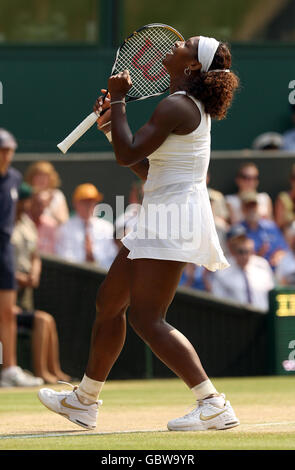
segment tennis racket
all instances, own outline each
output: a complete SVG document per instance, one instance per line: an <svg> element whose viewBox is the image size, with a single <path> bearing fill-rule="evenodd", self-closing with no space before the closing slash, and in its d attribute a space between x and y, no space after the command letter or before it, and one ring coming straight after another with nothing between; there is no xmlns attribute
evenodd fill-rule
<svg viewBox="0 0 295 470"><path fill-rule="evenodd" d="M169 89L170 79L168 72L162 63L162 60L171 49L175 42L184 39L178 31L168 25L155 23L146 25L140 28L127 37L117 51L115 61L110 75L114 75L124 70L129 70L130 75L132 82L132 86L126 96L126 102L145 99L154 96L161 95ZM64 154L98 119L99 115L92 112L60 143L57 146Z"/></svg>

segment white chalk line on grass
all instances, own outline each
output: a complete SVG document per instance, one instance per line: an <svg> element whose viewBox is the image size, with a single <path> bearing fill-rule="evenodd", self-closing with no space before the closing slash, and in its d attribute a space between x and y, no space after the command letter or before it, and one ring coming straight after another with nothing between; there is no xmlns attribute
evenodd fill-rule
<svg viewBox="0 0 295 470"><path fill-rule="evenodd" d="M95 433L85 431L83 432L75 431L57 432L53 432L34 434L22 434L0 435L0 440L7 439L23 439L36 438L61 437L68 436L66 437L75 436L88 436L86 437L95 436L108 435L140 433L146 433L165 432L169 432L167 429L159 430L152 429L154 430L138 430L116 431L110 431Z"/></svg>
<svg viewBox="0 0 295 470"><path fill-rule="evenodd" d="M88 436L86 437L95 436L111 435L124 434L129 434L152 433L165 432L170 433L171 431L164 429L149 429L147 430L136 430L114 431L108 431L95 433L91 432L89 433L86 431L82 432L78 431L52 432L48 432L32 434L14 434L0 435L0 440L11 439L27 439L57 437L63 437ZM244 423L237 428L233 428L233 430L238 429L245 428L243 427L249 428L274 426L291 425L295 425L295 421L291 422L280 422L260 423L256 423L248 424Z"/></svg>

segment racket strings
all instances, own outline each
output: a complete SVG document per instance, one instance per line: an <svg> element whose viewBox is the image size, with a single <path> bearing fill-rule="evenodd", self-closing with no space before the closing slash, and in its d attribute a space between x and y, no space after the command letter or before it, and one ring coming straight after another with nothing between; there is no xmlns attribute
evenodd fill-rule
<svg viewBox="0 0 295 470"><path fill-rule="evenodd" d="M129 70L133 86L128 92L128 96L133 97L142 97L161 93L169 88L170 80L169 74L162 63L163 58L179 38L173 31L162 27L155 27L145 29L131 37L123 46L118 54L113 73L117 73L127 69Z"/></svg>
<svg viewBox="0 0 295 470"><path fill-rule="evenodd" d="M169 39L165 30L160 30L156 28L147 31L148 34L143 34L140 47L130 44L131 62L131 70L135 75L137 79L145 77L148 81L139 81L139 88L141 93L144 94L152 92L157 93L164 87L165 89L169 87L169 76L163 65L161 60L171 47L171 43L175 42L175 34L171 34ZM158 76L158 80L153 78ZM138 69L136 66L137 62Z"/></svg>

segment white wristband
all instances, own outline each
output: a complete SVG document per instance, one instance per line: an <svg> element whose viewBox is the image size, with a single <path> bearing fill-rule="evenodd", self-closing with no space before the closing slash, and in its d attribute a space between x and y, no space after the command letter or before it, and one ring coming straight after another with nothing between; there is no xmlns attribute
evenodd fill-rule
<svg viewBox="0 0 295 470"><path fill-rule="evenodd" d="M109 132L105 133L106 138L107 138L110 143L112 142L112 134L110 130Z"/></svg>
<svg viewBox="0 0 295 470"><path fill-rule="evenodd" d="M110 104L112 105L121 103L122 104L126 105L126 104L125 100L117 100L119 101L114 101L112 102L111 100Z"/></svg>
<svg viewBox="0 0 295 470"><path fill-rule="evenodd" d="M99 130L100 130L108 125L110 125L111 121L109 121L104 124L99 126Z"/></svg>

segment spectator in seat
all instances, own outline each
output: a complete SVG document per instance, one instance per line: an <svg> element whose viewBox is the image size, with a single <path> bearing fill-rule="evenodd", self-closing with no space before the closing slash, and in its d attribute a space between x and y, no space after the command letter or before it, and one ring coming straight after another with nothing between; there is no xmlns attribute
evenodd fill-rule
<svg viewBox="0 0 295 470"><path fill-rule="evenodd" d="M47 191L50 197L49 202L45 210L45 214L53 218L59 224L66 222L69 217L69 211L65 196L59 188L61 184L60 177L52 164L47 161L38 161L30 165L25 174L25 181L33 187L36 192Z"/></svg>
<svg viewBox="0 0 295 470"><path fill-rule="evenodd" d="M262 218L259 213L258 200L258 196L256 192L246 192L241 194L242 208L244 219L240 224L245 228L247 236L254 241L254 250L257 255L265 258L274 270L280 258L290 249L282 233L274 221Z"/></svg>
<svg viewBox="0 0 295 470"><path fill-rule="evenodd" d="M276 132L267 132L257 136L253 142L252 146L254 150L261 150L265 151L270 150L281 150L283 145L283 139L282 135Z"/></svg>
<svg viewBox="0 0 295 470"><path fill-rule="evenodd" d="M241 194L245 192L256 192L259 184L259 172L257 167L253 162L248 162L243 164L239 167L235 181L238 188L238 193L225 196L230 215L230 224L233 225L240 222L243 218ZM257 201L259 214L261 218L272 219L273 217L273 210L271 198L267 193L263 192L257 194Z"/></svg>
<svg viewBox="0 0 295 470"><path fill-rule="evenodd" d="M95 186L89 183L78 185L73 194L73 205L76 213L64 224L59 227L56 246L56 254L70 261L81 263L87 262L94 263L103 268L108 270L116 255L118 250L113 238L113 224L106 220L93 216L94 209L98 202L102 201L103 195L99 192Z"/></svg>
<svg viewBox="0 0 295 470"><path fill-rule="evenodd" d="M30 207L30 211L29 215L35 224L38 234L38 249L40 253L49 254L54 254L58 224L55 218L54 218L49 214L46 213L46 208L47 209L50 203L51 197L50 191L46 190L40 190L33 193L32 201Z"/></svg>
<svg viewBox="0 0 295 470"><path fill-rule="evenodd" d="M246 233L241 230L241 227L235 227L229 231L228 238L231 254L229 261L231 266L224 270L212 273L211 280L211 291L213 295L220 298L237 302L243 304L248 304L267 313L269 307L268 302L268 294L270 290L274 288L274 280L272 271L267 261L263 258L254 254L254 244L253 240L247 237Z"/></svg>
<svg viewBox="0 0 295 470"><path fill-rule="evenodd" d="M16 221L12 237L12 243L14 247L16 267L16 271L15 276L17 281L18 289L17 305L15 307L15 311L18 327L23 327L32 331L32 362L35 375L42 378L44 382L52 384L57 383L58 380L69 381L71 377L64 373L61 369L59 358L59 344L56 326L54 318L49 313L35 309L34 305L33 290L38 287L42 268L42 264L38 251L38 234L35 226L31 218L26 214L29 210L34 189L25 183L20 186L19 195L19 200L17 206Z"/></svg>
<svg viewBox="0 0 295 470"><path fill-rule="evenodd" d="M188 287L203 291L210 291L210 283L209 281L211 274L204 266L198 266L192 263L187 263L182 274L179 285L181 286Z"/></svg>

